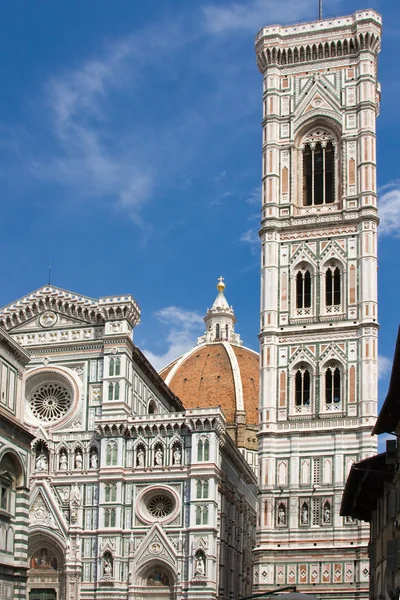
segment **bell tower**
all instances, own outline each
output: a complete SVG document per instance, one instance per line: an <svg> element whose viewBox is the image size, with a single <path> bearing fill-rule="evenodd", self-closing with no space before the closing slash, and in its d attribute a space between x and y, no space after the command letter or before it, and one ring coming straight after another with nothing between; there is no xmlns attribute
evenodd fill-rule
<svg viewBox="0 0 400 600"><path fill-rule="evenodd" d="M371 435L377 412L377 211L375 123L379 108L379 85L377 81L377 57L380 47L381 17L371 9L350 16L288 26L267 26L256 37L257 64L263 78L261 268L259 453L260 506L254 573L255 591L263 591L279 585L297 585L300 590L339 598L368 597L368 526L339 517L340 500L351 464L376 452L376 444Z"/></svg>

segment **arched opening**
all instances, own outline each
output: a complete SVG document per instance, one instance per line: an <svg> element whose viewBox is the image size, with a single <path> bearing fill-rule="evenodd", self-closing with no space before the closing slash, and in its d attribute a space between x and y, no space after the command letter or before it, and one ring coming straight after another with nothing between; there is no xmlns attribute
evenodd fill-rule
<svg viewBox="0 0 400 600"><path fill-rule="evenodd" d="M325 298L326 306L339 306L341 303L341 272L338 266L333 265L327 268L325 279Z"/></svg>
<svg viewBox="0 0 400 600"><path fill-rule="evenodd" d="M148 407L148 414L155 414L157 411L157 406L154 400L150 400Z"/></svg>
<svg viewBox="0 0 400 600"><path fill-rule="evenodd" d="M42 531L38 531L31 534L29 538L29 544L28 581L27 588L29 600L56 600L65 597L65 582L64 563L65 549L61 548L61 544L56 542Z"/></svg>
<svg viewBox="0 0 400 600"><path fill-rule="evenodd" d="M295 407L309 406L311 399L311 380L310 373L308 369L302 367L297 370L295 374Z"/></svg>
<svg viewBox="0 0 400 600"><path fill-rule="evenodd" d="M336 405L340 404L341 400L341 372L339 368L334 365L329 365L325 373L325 401L326 405Z"/></svg>
<svg viewBox="0 0 400 600"><path fill-rule="evenodd" d="M152 563L143 569L139 575L136 590L136 594L142 598L154 600L175 600L177 596L175 589L175 578L170 568L160 561L152 561Z"/></svg>
<svg viewBox="0 0 400 600"><path fill-rule="evenodd" d="M336 153L335 136L329 131L322 126L312 130L300 140L300 146L302 154L302 206L316 206L330 204L334 203L338 195L335 191L335 177Z"/></svg>
<svg viewBox="0 0 400 600"><path fill-rule="evenodd" d="M296 309L311 308L311 275L309 269L303 269L299 270L296 276Z"/></svg>

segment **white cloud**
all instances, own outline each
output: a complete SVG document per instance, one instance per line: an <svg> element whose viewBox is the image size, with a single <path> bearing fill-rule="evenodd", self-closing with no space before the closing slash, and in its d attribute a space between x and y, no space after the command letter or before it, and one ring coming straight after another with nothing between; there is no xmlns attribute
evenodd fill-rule
<svg viewBox="0 0 400 600"><path fill-rule="evenodd" d="M159 321L169 326L169 331L166 337L167 347L164 353L159 354L146 349L143 352L158 372L171 362L195 346L197 342L197 337L204 332L204 324L203 317L198 313L194 311L190 311L176 306L171 306L160 309L155 314Z"/></svg>
<svg viewBox="0 0 400 600"><path fill-rule="evenodd" d="M378 375L379 379L385 379L390 374L392 366L392 360L389 358L383 355L379 355L378 358Z"/></svg>
<svg viewBox="0 0 400 600"><path fill-rule="evenodd" d="M259 205L261 208L261 186L257 186L249 195L246 201L249 204L255 205Z"/></svg>
<svg viewBox="0 0 400 600"><path fill-rule="evenodd" d="M252 254L258 254L258 251L260 243L259 237L256 230L252 228L250 228L243 233L239 238L239 242L248 244L249 247Z"/></svg>
<svg viewBox="0 0 400 600"><path fill-rule="evenodd" d="M211 33L217 34L241 30L255 34L261 27L269 23L274 23L301 20L299 19L318 17L318 6L316 0L286 0L282 3L275 0L247 0L242 2L233 2L219 6L215 4L208 4L203 9L203 13L206 30ZM330 10L334 9L331 5Z"/></svg>
<svg viewBox="0 0 400 600"><path fill-rule="evenodd" d="M400 237L400 229L399 225L400 221L400 181L396 180L387 184L381 188L380 192L383 192L378 201L380 222L379 230L378 231L380 236L385 236Z"/></svg>

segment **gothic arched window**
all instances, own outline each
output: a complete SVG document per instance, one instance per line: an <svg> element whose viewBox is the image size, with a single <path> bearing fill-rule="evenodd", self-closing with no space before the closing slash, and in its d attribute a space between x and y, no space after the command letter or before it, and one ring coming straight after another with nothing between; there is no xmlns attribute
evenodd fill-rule
<svg viewBox="0 0 400 600"><path fill-rule="evenodd" d="M299 271L296 276L296 308L311 308L311 276L310 271L307 269Z"/></svg>
<svg viewBox="0 0 400 600"><path fill-rule="evenodd" d="M216 338L217 340L220 339L220 325L218 322L216 325Z"/></svg>
<svg viewBox="0 0 400 600"><path fill-rule="evenodd" d="M311 397L311 383L310 372L306 368L301 368L296 371L295 378L295 406L309 406Z"/></svg>
<svg viewBox="0 0 400 600"><path fill-rule="evenodd" d="M332 266L327 269L325 277L325 298L327 306L340 305L341 303L341 273L339 267Z"/></svg>
<svg viewBox="0 0 400 600"><path fill-rule="evenodd" d="M112 466L117 464L117 445L114 443L110 443L107 445L106 454L106 465L108 466Z"/></svg>
<svg viewBox="0 0 400 600"><path fill-rule="evenodd" d="M120 375L121 360L120 358L116 358L115 363L115 375Z"/></svg>
<svg viewBox="0 0 400 600"><path fill-rule="evenodd" d="M335 202L334 181L335 149L332 140L332 136L326 131L319 129L306 137L303 147L303 206L309 206L327 204Z"/></svg>
<svg viewBox="0 0 400 600"><path fill-rule="evenodd" d="M112 357L109 361L109 376L114 376L115 359L113 358Z"/></svg>
<svg viewBox="0 0 400 600"><path fill-rule="evenodd" d="M337 366L329 366L326 371L325 376L325 398L326 404L336 404L340 403L341 399L341 372Z"/></svg>

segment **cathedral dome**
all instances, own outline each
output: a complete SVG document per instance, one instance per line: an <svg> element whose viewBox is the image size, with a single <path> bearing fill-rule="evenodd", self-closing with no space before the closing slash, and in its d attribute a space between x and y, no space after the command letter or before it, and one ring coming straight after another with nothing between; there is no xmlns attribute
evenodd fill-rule
<svg viewBox="0 0 400 600"><path fill-rule="evenodd" d="M226 300L224 293L225 286L220 278L217 286L218 294L212 307L208 310L204 320L206 324L206 334L198 339L198 344L188 352L178 358L164 368L160 374L170 388L181 400L185 408L205 408L221 406L225 415L230 435L252 465L256 462L253 454L257 449L258 400L259 394L259 357L258 353L243 346L239 335L233 330L236 320L233 309Z"/></svg>

